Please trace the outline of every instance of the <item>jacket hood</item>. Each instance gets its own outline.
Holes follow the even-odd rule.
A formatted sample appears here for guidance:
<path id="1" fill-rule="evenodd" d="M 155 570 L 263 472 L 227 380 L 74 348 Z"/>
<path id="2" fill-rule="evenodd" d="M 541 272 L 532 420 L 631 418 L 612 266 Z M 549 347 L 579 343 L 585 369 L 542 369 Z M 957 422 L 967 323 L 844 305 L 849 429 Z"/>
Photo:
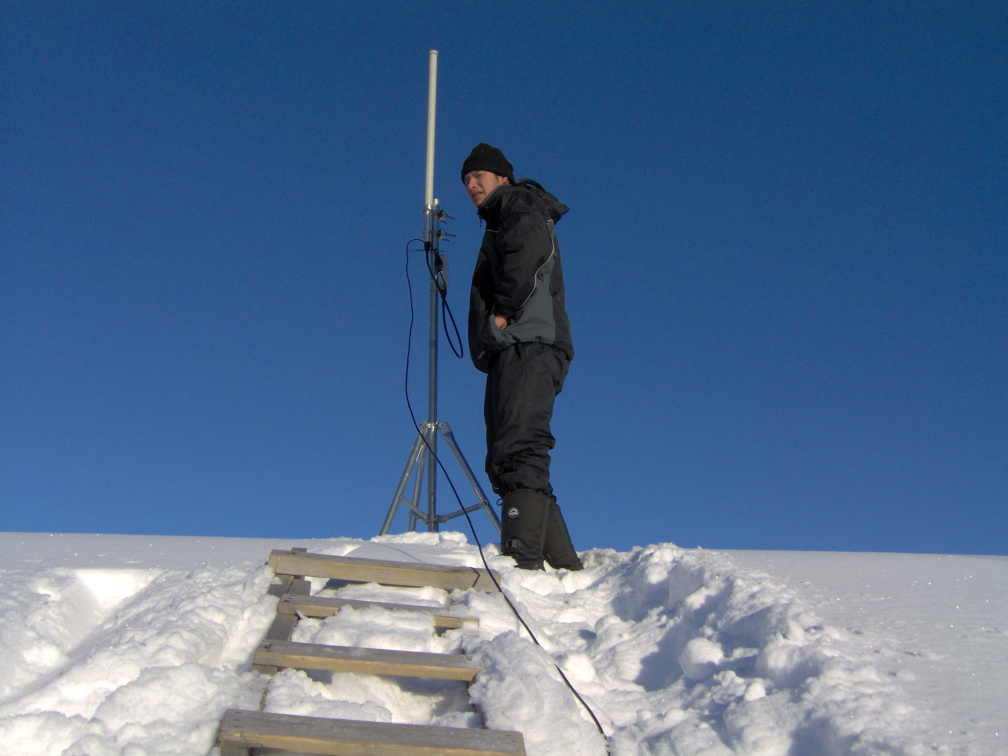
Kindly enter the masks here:
<path id="1" fill-rule="evenodd" d="M 523 205 L 531 203 L 538 206 L 548 219 L 552 219 L 556 223 L 570 209 L 535 181 L 524 178 L 515 183 L 503 185 L 494 190 L 477 209 L 478 214 L 491 228 L 496 227 L 498 220 L 505 210 L 519 209 Z"/>

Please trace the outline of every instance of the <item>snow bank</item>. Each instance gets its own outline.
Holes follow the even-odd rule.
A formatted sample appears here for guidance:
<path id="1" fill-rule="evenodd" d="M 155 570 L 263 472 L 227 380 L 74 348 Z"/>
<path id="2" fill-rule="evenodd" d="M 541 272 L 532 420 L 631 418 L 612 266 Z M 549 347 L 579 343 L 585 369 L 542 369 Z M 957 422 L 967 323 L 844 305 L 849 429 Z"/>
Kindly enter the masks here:
<path id="1" fill-rule="evenodd" d="M 468 689 L 463 683 L 285 670 L 271 679 L 250 670 L 250 656 L 275 615 L 276 599 L 266 595 L 272 576 L 264 563 L 270 548 L 296 545 L 253 540 L 221 546 L 208 563 L 208 539 L 174 539 L 169 559 L 136 541 L 121 541 L 111 557 L 95 557 L 100 541 L 75 543 L 76 556 L 45 554 L 43 536 L 0 534 L 0 738 L 7 752 L 23 754 L 191 754 L 211 752 L 221 714 L 229 707 L 361 720 L 520 730 L 530 756 L 606 754 L 607 741 L 560 677 L 559 666 L 601 722 L 613 754 L 746 754 L 750 755 L 974 753 L 968 748 L 932 747 L 900 676 L 878 666 L 872 639 L 822 620 L 792 585 L 777 582 L 760 572 L 741 568 L 726 554 L 659 544 L 627 552 L 587 551 L 584 572 L 522 572 L 489 547 L 486 558 L 502 575 L 503 588 L 542 645 L 536 646 L 500 594 L 398 588 L 391 599 L 444 607 L 450 613 L 479 617 L 479 624 L 437 633 L 430 618 L 377 608 L 343 609 L 327 620 L 301 620 L 293 640 L 395 649 L 467 654 L 484 669 Z M 304 543 L 314 552 L 481 567 L 478 552 L 457 532 L 381 536 L 368 542 L 344 539 Z M 312 593 L 390 600 L 390 591 L 373 585 L 334 586 L 316 579 Z"/>
<path id="2" fill-rule="evenodd" d="M 0 601 L 0 642 L 4 661 L 0 675 L 0 739 L 10 753 L 116 755 L 130 746 L 137 753 L 199 753 L 208 751 L 223 712 L 229 706 L 258 706 L 264 681 L 248 673 L 249 652 L 267 630 L 277 600 L 264 595 L 272 577 L 265 565 L 254 569 L 144 570 L 119 571 L 59 568 L 38 572 L 4 568 Z"/>

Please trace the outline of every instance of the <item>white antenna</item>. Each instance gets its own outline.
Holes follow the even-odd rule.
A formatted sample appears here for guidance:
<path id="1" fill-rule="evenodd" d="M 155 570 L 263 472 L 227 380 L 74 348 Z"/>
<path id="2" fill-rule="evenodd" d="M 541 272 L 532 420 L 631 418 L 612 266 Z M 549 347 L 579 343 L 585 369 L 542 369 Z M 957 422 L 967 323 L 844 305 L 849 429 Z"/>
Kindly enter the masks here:
<path id="1" fill-rule="evenodd" d="M 437 70 L 437 51 L 432 49 L 429 53 L 429 73 L 427 119 L 426 163 L 425 168 L 424 211 L 423 239 L 426 249 L 434 250 L 436 262 L 439 262 L 437 253 L 441 234 L 438 227 L 440 218 L 444 215 L 440 210 L 437 202 L 433 197 L 433 185 L 435 141 L 436 90 Z M 440 284 L 443 292 L 446 285 L 442 277 L 440 265 L 435 270 L 438 277 L 442 279 Z"/>
<path id="2" fill-rule="evenodd" d="M 445 267 L 446 258 L 438 252 L 439 243 L 442 233 L 439 228 L 440 218 L 445 217 L 433 195 L 437 60 L 437 51 L 429 51 L 429 72 L 423 239 L 428 266 L 431 273 L 430 298 L 428 415 L 422 425 L 380 532 L 383 536 L 388 533 L 400 502 L 410 510 L 409 530 L 414 531 L 418 520 L 426 523 L 429 531 L 437 531 L 440 523 L 481 508 L 486 510 L 499 535 L 501 528 L 499 518 L 491 507 L 472 470 L 462 454 L 447 423 L 437 422 L 438 300 L 447 293 L 447 283 Z M 448 444 L 479 500 L 476 504 L 458 510 L 447 515 L 436 515 L 436 485 L 438 462 L 436 448 L 439 433 Z M 427 471 L 427 511 L 423 512 L 419 507 L 425 460 Z M 404 496 L 411 475 L 413 479 L 413 501 Z"/>
<path id="3" fill-rule="evenodd" d="M 434 204 L 433 195 L 433 185 L 435 138 L 436 91 L 437 69 L 437 51 L 432 49 L 429 53 L 429 75 L 427 121 L 426 161 L 424 202 L 426 208 L 433 208 Z"/>

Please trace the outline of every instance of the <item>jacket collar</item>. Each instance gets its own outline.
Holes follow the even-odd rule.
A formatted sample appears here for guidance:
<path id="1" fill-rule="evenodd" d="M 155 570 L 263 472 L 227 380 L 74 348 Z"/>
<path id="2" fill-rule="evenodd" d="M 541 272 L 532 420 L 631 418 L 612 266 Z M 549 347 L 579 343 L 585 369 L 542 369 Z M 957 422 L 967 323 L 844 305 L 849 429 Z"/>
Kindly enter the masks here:
<path id="1" fill-rule="evenodd" d="M 520 197 L 538 205 L 545 215 L 555 223 L 570 209 L 535 182 L 527 179 L 523 179 L 517 183 L 501 185 L 492 191 L 477 208 L 477 212 L 480 218 L 485 221 L 490 228 L 496 228 L 504 208 Z"/>

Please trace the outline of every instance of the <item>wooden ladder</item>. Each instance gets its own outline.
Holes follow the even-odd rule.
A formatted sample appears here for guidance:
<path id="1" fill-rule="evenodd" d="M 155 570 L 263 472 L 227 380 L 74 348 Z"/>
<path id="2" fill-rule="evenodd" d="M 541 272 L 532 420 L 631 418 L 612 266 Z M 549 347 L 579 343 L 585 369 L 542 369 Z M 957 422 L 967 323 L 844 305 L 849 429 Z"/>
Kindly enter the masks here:
<path id="1" fill-rule="evenodd" d="M 495 591 L 499 575 L 482 569 L 312 554 L 303 549 L 273 550 L 268 560 L 281 583 L 273 588 L 281 592 L 276 618 L 253 656 L 253 669 L 269 674 L 288 668 L 456 680 L 471 683 L 480 670 L 463 655 L 400 651 L 291 642 L 293 630 L 300 617 L 328 618 L 344 607 L 376 606 L 399 611 L 430 613 L 436 629 L 453 629 L 478 620 L 450 615 L 428 606 L 311 596 L 308 577 L 377 584 L 386 586 Z M 525 756 L 523 735 L 519 732 L 356 721 L 237 710 L 228 710 L 224 715 L 217 741 L 222 756 L 249 756 L 254 748 L 270 748 L 310 754 L 329 754 L 335 756 L 429 754 L 465 756 Z"/>

